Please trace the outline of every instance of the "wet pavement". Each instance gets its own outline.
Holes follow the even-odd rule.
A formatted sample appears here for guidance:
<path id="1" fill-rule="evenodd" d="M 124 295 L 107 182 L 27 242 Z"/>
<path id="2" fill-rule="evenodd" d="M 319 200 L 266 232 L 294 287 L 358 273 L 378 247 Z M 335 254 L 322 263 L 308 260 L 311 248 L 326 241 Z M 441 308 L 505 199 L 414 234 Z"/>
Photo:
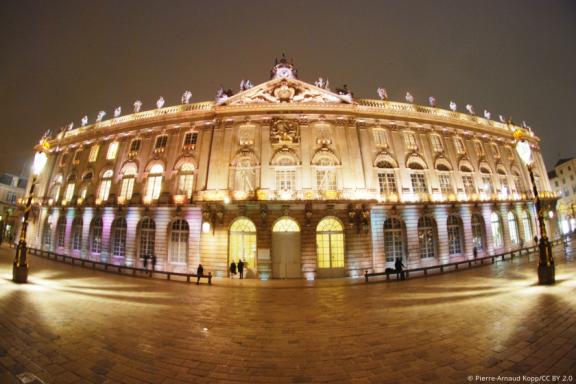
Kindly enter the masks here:
<path id="1" fill-rule="evenodd" d="M 0 251 L 0 383 L 21 383 L 16 375 L 33 374 L 45 383 L 211 383 L 219 382 L 288 383 L 342 382 L 347 383 L 463 383 L 487 381 L 486 377 L 501 377 L 500 382 L 534 382 L 536 376 L 559 375 L 557 382 L 576 382 L 576 268 L 574 249 L 555 247 L 557 284 L 549 287 L 536 285 L 535 255 L 464 271 L 398 282 L 364 284 L 362 279 L 342 279 L 318 281 L 227 281 L 217 278 L 212 286 L 188 284 L 122 276 L 67 265 L 31 256 L 30 284 L 18 285 L 11 282 L 11 260 L 14 250 L 2 247 Z"/>

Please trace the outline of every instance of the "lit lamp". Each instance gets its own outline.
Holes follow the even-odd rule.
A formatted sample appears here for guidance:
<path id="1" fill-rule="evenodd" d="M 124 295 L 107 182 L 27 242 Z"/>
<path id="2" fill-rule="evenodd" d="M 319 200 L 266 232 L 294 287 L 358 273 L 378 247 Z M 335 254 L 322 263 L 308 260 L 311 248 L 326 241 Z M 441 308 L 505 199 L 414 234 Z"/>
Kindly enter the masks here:
<path id="1" fill-rule="evenodd" d="M 523 139 L 523 133 L 521 129 L 514 130 L 514 137 L 517 141 L 516 146 L 516 150 L 520 158 L 527 168 L 529 173 L 535 199 L 540 232 L 539 250 L 538 273 L 539 284 L 544 285 L 550 285 L 555 283 L 555 267 L 552 252 L 552 248 L 547 235 L 544 217 L 544 212 L 538 192 L 532 168 L 532 152 L 529 143 Z"/>
<path id="2" fill-rule="evenodd" d="M 13 281 L 17 283 L 27 283 L 28 274 L 29 268 L 27 258 L 27 251 L 26 236 L 28 223 L 28 219 L 31 208 L 33 195 L 37 177 L 39 176 L 47 162 L 47 156 L 45 152 L 49 147 L 48 141 L 43 140 L 37 148 L 32 168 L 32 179 L 28 198 L 25 206 L 25 210 L 19 242 L 16 249 L 16 253 L 13 264 Z"/>

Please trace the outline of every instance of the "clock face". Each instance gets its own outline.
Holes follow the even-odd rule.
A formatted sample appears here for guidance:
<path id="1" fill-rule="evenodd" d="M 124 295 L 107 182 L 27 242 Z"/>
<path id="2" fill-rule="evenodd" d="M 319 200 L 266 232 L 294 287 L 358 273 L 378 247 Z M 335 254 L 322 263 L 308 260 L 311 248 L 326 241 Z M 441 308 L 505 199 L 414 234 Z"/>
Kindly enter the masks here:
<path id="1" fill-rule="evenodd" d="M 292 71 L 288 68 L 279 68 L 276 73 L 277 77 L 287 78 L 292 77 Z"/>

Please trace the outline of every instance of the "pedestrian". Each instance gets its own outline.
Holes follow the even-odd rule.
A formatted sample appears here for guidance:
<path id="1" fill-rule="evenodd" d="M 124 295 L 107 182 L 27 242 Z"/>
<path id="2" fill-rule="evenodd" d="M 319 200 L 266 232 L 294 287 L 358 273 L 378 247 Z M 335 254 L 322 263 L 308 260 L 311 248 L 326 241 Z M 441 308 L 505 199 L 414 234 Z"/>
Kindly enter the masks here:
<path id="1" fill-rule="evenodd" d="M 230 277 L 233 278 L 235 277 L 236 273 L 236 264 L 234 260 L 233 259 L 230 265 Z"/>
<path id="2" fill-rule="evenodd" d="M 196 272 L 197 278 L 196 286 L 197 284 L 198 286 L 201 277 L 203 277 L 203 274 L 204 270 L 202 264 L 199 264 L 197 268 L 197 274 Z"/>
<path id="3" fill-rule="evenodd" d="M 538 237 L 535 235 L 533 239 L 535 244 L 539 243 L 538 242 Z"/>
<path id="4" fill-rule="evenodd" d="M 152 270 L 151 274 L 152 273 L 155 271 L 155 267 L 156 265 L 157 259 L 155 255 L 152 255 L 151 258 Z"/>
<path id="5" fill-rule="evenodd" d="M 143 262 L 144 269 L 147 270 L 148 268 L 148 263 L 149 255 L 144 255 L 143 258 L 144 259 Z"/>
<path id="6" fill-rule="evenodd" d="M 403 267 L 405 267 L 402 262 L 402 259 L 398 257 L 397 256 L 395 263 L 395 267 L 397 280 L 399 279 L 404 280 L 404 276 Z"/>
<path id="7" fill-rule="evenodd" d="M 477 247 L 475 245 L 473 248 L 473 255 L 474 259 L 477 259 L 478 253 Z"/>
<path id="8" fill-rule="evenodd" d="M 240 259 L 237 266 L 239 275 L 240 280 L 241 279 L 243 279 L 244 267 L 244 262 Z"/>

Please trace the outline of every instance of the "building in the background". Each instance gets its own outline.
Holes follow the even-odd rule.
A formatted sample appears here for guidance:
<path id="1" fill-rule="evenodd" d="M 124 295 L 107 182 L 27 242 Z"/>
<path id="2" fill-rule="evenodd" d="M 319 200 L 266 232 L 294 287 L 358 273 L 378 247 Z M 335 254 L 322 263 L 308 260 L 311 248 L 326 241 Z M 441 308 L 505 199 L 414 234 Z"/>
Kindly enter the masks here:
<path id="1" fill-rule="evenodd" d="M 557 212 L 560 230 L 565 234 L 576 230 L 576 158 L 565 158 L 558 161 L 552 170 L 548 174 L 552 188 L 558 197 L 557 206 Z"/>
<path id="2" fill-rule="evenodd" d="M 385 100 L 385 92 L 379 92 L 383 100 L 355 99 L 345 86 L 333 93 L 321 78 L 313 84 L 299 80 L 294 65 L 283 59 L 272 69 L 270 80 L 256 86 L 243 81 L 240 93 L 219 90 L 216 100 L 190 104 L 184 96 L 182 105 L 163 107 L 164 99 L 159 99 L 156 110 L 139 111 L 141 103 L 135 103 L 135 113 L 64 131 L 50 139 L 49 161 L 39 179 L 28 241 L 29 245 L 72 256 L 140 267 L 154 255 L 157 259 L 156 268 L 169 271 L 194 271 L 200 262 L 206 270 L 225 277 L 230 262 L 242 259 L 248 264 L 248 276 L 264 278 L 308 278 L 361 275 L 365 271 L 383 271 L 401 257 L 408 267 L 428 266 L 503 252 L 532 243 L 536 230 L 534 206 L 528 173 L 515 153 L 513 132 L 517 127 L 470 114 L 419 105 Z M 534 173 L 547 210 L 555 205 L 536 135 L 524 130 L 534 153 Z"/>
<path id="3" fill-rule="evenodd" d="M 17 203 L 24 197 L 27 180 L 24 178 L 10 174 L 5 173 L 5 174 L 0 175 L 0 236 L 5 242 L 14 237 L 16 237 L 16 228 L 18 224 L 19 215 Z"/>

